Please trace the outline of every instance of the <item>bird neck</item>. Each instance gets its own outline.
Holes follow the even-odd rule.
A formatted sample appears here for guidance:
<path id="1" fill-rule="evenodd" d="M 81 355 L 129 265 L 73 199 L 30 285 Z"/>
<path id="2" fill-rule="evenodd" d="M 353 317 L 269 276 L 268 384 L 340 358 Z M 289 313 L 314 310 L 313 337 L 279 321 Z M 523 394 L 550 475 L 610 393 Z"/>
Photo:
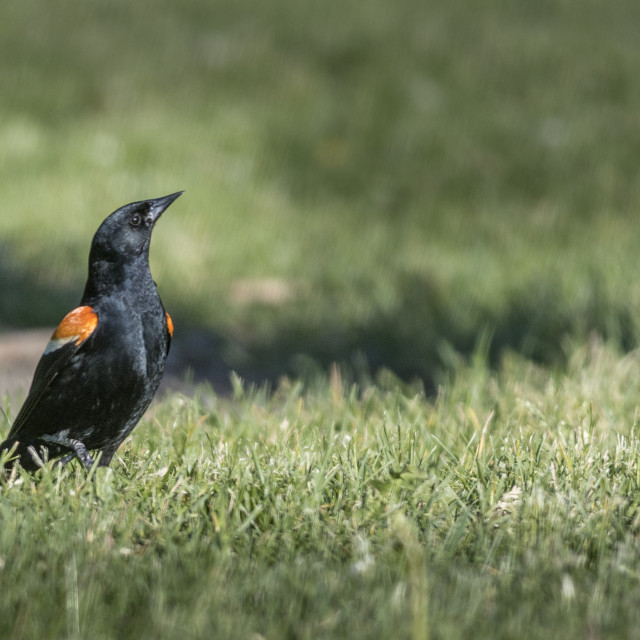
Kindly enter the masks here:
<path id="1" fill-rule="evenodd" d="M 142 291 L 149 282 L 153 283 L 147 256 L 143 255 L 132 261 L 125 263 L 106 260 L 94 260 L 90 262 L 88 277 L 82 299 L 82 304 L 90 304 L 98 298 L 111 295 L 118 291 L 127 290 L 134 292 Z"/>

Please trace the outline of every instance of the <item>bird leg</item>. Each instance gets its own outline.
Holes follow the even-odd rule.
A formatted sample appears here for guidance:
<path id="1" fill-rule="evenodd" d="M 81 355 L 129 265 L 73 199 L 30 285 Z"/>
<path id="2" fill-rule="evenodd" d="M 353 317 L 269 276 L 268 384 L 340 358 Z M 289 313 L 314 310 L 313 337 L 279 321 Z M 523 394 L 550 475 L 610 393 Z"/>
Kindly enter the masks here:
<path id="1" fill-rule="evenodd" d="M 79 459 L 88 471 L 92 469 L 94 462 L 84 444 L 80 441 L 75 439 L 57 435 L 45 435 L 40 438 L 47 443 L 58 444 L 68 448 L 72 449 L 72 453 L 68 454 L 57 462 L 63 466 L 76 457 Z"/>

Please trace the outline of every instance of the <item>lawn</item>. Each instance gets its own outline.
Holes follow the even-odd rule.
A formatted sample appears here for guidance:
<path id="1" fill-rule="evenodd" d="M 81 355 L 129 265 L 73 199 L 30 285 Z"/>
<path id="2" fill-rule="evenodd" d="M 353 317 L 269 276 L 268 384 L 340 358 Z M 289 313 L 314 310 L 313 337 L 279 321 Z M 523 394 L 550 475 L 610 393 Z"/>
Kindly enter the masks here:
<path id="1" fill-rule="evenodd" d="M 480 353 L 431 399 L 387 372 L 366 388 L 346 384 L 339 371 L 309 387 L 285 380 L 276 390 L 246 389 L 236 379 L 234 396 L 220 399 L 204 388 L 191 399 L 174 395 L 161 402 L 120 451 L 110 470 L 100 470 L 92 482 L 80 468 L 13 476 L 4 486 L 0 509 L 1 588 L 0 633 L 3 637 L 360 638 L 465 638 L 632 637 L 640 619 L 638 533 L 640 526 L 640 439 L 637 432 L 638 354 L 625 357 L 597 342 L 575 352 L 566 374 L 554 375 L 517 355 L 508 356 L 494 372 Z"/>
<path id="2" fill-rule="evenodd" d="M 0 491 L 0 634 L 9 637 L 467 638 L 631 637 L 638 624 L 638 419 L 640 308 L 637 207 L 640 200 L 640 99 L 638 7 L 628 0 L 523 3 L 504 0 L 294 3 L 187 0 L 39 3 L 28 0 L 6 6 L 0 28 L 0 330 L 55 325 L 82 293 L 90 237 L 106 214 L 125 202 L 187 190 L 153 232 L 152 272 L 176 325 L 175 350 L 195 336 L 221 385 L 202 384 L 193 395 L 170 394 L 157 402 L 108 469 L 90 481 L 79 467 L 11 477 Z M 19 408 L 3 403 L 10 420 Z"/>

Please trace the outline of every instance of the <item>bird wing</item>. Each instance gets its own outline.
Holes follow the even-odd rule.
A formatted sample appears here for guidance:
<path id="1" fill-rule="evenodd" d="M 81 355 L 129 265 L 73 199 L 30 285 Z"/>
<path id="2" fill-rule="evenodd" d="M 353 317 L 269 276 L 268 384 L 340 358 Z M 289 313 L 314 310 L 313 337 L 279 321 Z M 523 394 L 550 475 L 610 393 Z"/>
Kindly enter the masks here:
<path id="1" fill-rule="evenodd" d="M 80 306 L 67 314 L 52 335 L 36 368 L 31 386 L 27 397 L 11 427 L 8 438 L 15 437 L 26 423 L 31 413 L 44 393 L 49 387 L 60 371 L 95 330 L 98 324 L 98 316 L 91 306 Z"/>

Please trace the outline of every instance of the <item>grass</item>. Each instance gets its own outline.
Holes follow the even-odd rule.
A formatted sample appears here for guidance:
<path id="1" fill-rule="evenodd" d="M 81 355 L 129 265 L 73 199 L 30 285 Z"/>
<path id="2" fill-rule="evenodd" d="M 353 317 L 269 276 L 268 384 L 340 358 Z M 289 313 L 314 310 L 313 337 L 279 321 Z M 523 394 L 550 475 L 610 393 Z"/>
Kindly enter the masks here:
<path id="1" fill-rule="evenodd" d="M 237 370 L 228 396 L 203 386 L 192 398 L 173 394 L 158 402 L 122 448 L 111 470 L 99 470 L 93 481 L 76 468 L 11 477 L 0 490 L 0 635 L 10 637 L 448 638 L 631 637 L 638 624 L 638 360 L 640 297 L 637 274 L 638 133 L 638 6 L 627 0 L 583 1 L 578 13 L 570 2 L 515 3 L 504 0 L 297 3 L 186 0 L 39 3 L 29 0 L 7 6 L 0 27 L 0 202 L 0 328 L 53 325 L 79 300 L 90 236 L 107 212 L 128 201 L 187 189 L 153 234 L 152 271 L 176 325 L 176 350 L 196 331 L 199 358 L 214 344 L 217 379 Z"/>
<path id="2" fill-rule="evenodd" d="M 359 389 L 343 381 L 338 369 L 309 389 L 286 380 L 276 390 L 246 387 L 236 380 L 234 397 L 220 399 L 204 389 L 193 398 L 167 397 L 125 445 L 111 470 L 100 470 L 92 482 L 79 467 L 12 477 L 4 487 L 0 501 L 1 600 L 0 633 L 7 637 L 62 637 L 393 638 L 631 637 L 638 623 L 640 445 L 637 406 L 630 393 L 638 390 L 638 353 L 624 356 L 597 342 L 575 352 L 566 373 L 553 376 L 514 353 L 506 357 L 497 371 L 489 368 L 482 354 L 460 368 L 434 399 L 383 372 L 374 386 Z"/>
<path id="3" fill-rule="evenodd" d="M 468 5 L 402 0 L 391 11 L 385 3 L 328 2 L 314 11 L 283 0 L 244 6 L 188 0 L 182 3 L 68 3 L 48 9 L 29 1 L 13 7 L 0 29 L 0 74 L 7 88 L 0 110 L 0 189 L 5 215 L 0 218 L 1 326 L 52 325 L 75 303 L 82 287 L 89 238 L 105 214 L 126 201 L 186 188 L 185 195 L 157 229 L 152 254 L 154 274 L 179 328 L 203 328 L 222 342 L 221 367 L 254 379 L 301 375 L 298 354 L 310 355 L 324 367 L 362 355 L 371 368 L 388 367 L 406 379 L 417 376 L 436 386 L 445 343 L 460 352 L 471 353 L 485 328 L 492 332 L 493 357 L 508 347 L 545 362 L 563 361 L 565 336 L 586 340 L 592 330 L 628 348 L 637 344 L 640 291 L 632 274 L 640 235 L 633 220 L 639 193 L 636 167 L 640 82 L 635 71 L 637 40 L 631 28 L 637 9 L 624 0 L 606 6 L 587 1 L 578 17 L 568 3 L 540 3 L 534 8 L 499 0 Z M 265 302 L 259 286 L 274 278 L 288 295 L 276 304 Z M 234 292 L 243 281 L 257 282 L 257 293 L 239 298 Z"/>

